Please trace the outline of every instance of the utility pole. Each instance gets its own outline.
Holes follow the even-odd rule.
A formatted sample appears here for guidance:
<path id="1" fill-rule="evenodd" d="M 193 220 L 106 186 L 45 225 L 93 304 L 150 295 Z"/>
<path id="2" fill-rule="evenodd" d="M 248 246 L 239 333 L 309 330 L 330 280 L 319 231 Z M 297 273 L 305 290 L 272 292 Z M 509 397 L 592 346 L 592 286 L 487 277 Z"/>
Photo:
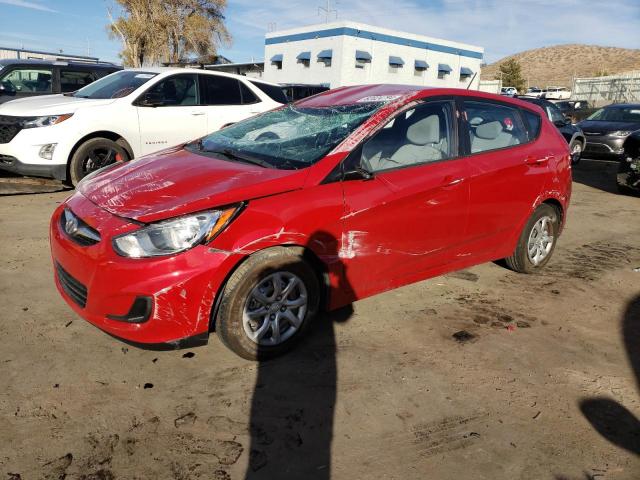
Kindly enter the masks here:
<path id="1" fill-rule="evenodd" d="M 337 10 L 331 8 L 331 0 L 326 0 L 326 6 L 324 7 L 318 7 L 318 15 L 320 16 L 323 14 L 320 12 L 324 12 L 325 18 L 325 23 L 329 23 L 332 15 L 332 12 L 337 20 Z"/>

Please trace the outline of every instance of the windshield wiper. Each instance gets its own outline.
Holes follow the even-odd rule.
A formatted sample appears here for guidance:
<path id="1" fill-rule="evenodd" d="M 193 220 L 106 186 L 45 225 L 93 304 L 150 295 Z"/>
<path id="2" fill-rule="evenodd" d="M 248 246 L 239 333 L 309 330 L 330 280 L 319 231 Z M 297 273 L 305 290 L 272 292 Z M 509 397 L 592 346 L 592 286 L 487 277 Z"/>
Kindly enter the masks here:
<path id="1" fill-rule="evenodd" d="M 264 167 L 265 168 L 275 168 L 273 165 L 263 160 L 239 154 L 233 150 L 227 148 L 222 150 L 206 150 L 206 152 L 223 155 L 228 158 L 232 160 L 236 160 L 241 162 L 248 163 Z"/>

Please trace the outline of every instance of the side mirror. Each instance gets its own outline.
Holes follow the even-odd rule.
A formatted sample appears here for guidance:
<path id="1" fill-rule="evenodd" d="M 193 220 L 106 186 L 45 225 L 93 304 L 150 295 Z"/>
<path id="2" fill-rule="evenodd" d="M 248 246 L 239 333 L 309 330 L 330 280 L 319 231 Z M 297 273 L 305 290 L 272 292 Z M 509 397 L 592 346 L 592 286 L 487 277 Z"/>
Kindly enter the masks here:
<path id="1" fill-rule="evenodd" d="M 137 103 L 139 106 L 148 107 L 157 107 L 165 105 L 165 102 L 162 94 L 158 92 L 146 92 Z"/>
<path id="2" fill-rule="evenodd" d="M 343 180 L 370 180 L 374 178 L 374 174 L 361 166 L 357 166 L 353 168 L 344 172 L 343 175 Z"/>
<path id="3" fill-rule="evenodd" d="M 5 95 L 11 96 L 15 96 L 16 94 L 16 90 L 11 83 L 7 82 L 0 82 L 0 94 Z"/>

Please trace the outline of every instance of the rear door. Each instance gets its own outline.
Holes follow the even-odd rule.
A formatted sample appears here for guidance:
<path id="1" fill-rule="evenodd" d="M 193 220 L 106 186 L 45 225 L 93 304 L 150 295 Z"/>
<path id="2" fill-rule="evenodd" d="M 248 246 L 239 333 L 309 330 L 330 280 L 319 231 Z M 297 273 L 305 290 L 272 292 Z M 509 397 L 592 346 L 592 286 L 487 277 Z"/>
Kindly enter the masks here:
<path id="1" fill-rule="evenodd" d="M 470 199 L 467 235 L 471 249 L 479 253 L 500 250 L 504 241 L 527 218 L 535 201 L 543 189 L 547 174 L 550 157 L 542 142 L 533 141 L 537 133 L 534 129 L 530 135 L 519 108 L 497 101 L 470 98 L 461 101 L 465 132 L 462 143 L 467 153 L 470 172 Z M 541 130 L 539 116 L 537 131 Z"/>
<path id="2" fill-rule="evenodd" d="M 91 83 L 97 79 L 94 74 L 89 68 L 83 68 L 61 67 L 59 70 L 59 85 L 60 91 L 55 93 L 66 93 L 75 91 Z"/>
<path id="3" fill-rule="evenodd" d="M 148 93 L 161 102 L 160 106 L 142 106 L 139 102 L 135 102 L 138 116 L 140 135 L 140 150 L 143 155 L 199 138 L 207 134 L 207 122 L 206 109 L 200 103 L 200 93 L 196 74 L 186 73 L 169 76 L 163 79 L 149 88 L 141 97 Z"/>
<path id="4" fill-rule="evenodd" d="M 222 127 L 242 120 L 262 111 L 260 107 L 261 100 L 245 85 L 235 78 L 212 74 L 198 74 L 202 93 L 202 102 L 205 107 L 207 122 L 207 132 L 212 132 L 218 130 Z"/>
<path id="5" fill-rule="evenodd" d="M 450 261 L 464 241 L 468 204 L 467 160 L 458 156 L 457 126 L 454 101 L 450 99 L 428 101 L 403 111 L 390 121 L 350 156 L 345 168 L 351 168 L 349 164 L 360 165 L 374 174 L 369 180 L 357 179 L 343 181 L 345 209 L 341 250 L 340 254 L 347 278 L 357 298 L 423 278 L 426 271 L 436 269 Z"/>

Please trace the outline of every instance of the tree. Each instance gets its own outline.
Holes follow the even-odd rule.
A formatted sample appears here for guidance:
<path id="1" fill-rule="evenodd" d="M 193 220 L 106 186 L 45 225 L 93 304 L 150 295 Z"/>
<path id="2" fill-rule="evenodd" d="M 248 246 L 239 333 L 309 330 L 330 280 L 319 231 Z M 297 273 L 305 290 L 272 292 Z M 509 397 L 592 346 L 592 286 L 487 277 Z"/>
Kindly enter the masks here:
<path id="1" fill-rule="evenodd" d="M 192 55 L 199 57 L 209 57 L 215 55 L 219 45 L 229 43 L 231 38 L 224 24 L 224 10 L 226 6 L 226 0 L 116 0 L 123 13 L 117 19 L 113 18 L 112 9 L 108 9 L 111 22 L 108 28 L 111 36 L 121 40 L 123 45 L 121 56 L 125 65 L 137 67 L 150 64 L 185 61 Z"/>
<path id="2" fill-rule="evenodd" d="M 525 87 L 525 81 L 522 76 L 521 67 L 518 61 L 512 58 L 500 64 L 499 69 L 501 75 L 498 78 L 502 80 L 502 85 L 506 87 L 515 87 L 519 92 L 523 92 Z"/>

